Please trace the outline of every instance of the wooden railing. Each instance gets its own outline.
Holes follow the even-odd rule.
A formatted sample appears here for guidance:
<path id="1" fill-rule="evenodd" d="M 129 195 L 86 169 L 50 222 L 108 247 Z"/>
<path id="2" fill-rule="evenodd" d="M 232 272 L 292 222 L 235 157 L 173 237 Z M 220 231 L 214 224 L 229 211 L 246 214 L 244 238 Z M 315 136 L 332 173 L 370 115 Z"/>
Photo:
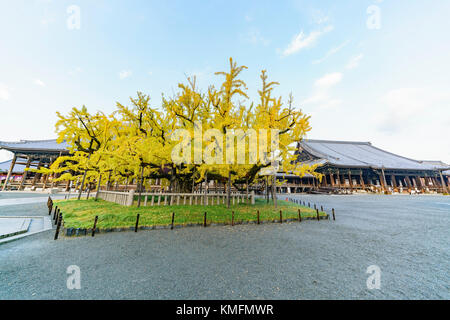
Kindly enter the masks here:
<path id="1" fill-rule="evenodd" d="M 226 193 L 167 193 L 155 192 L 151 193 L 147 192 L 145 193 L 141 193 L 141 205 L 144 206 L 179 205 L 213 205 L 226 204 L 226 200 L 227 196 Z M 120 192 L 99 190 L 96 194 L 96 198 L 126 206 L 132 206 L 135 202 L 138 194 L 135 190 L 131 190 L 128 192 Z M 231 193 L 230 198 L 230 204 L 238 204 L 242 203 L 253 204 L 255 203 L 255 195 L 253 191 L 249 194 L 237 193 Z"/>
<path id="2" fill-rule="evenodd" d="M 101 190 L 96 193 L 96 199 L 98 198 L 109 202 L 113 202 L 122 205 L 128 205 L 128 204 L 130 200 L 131 192 L 125 192 L 105 191 Z"/>

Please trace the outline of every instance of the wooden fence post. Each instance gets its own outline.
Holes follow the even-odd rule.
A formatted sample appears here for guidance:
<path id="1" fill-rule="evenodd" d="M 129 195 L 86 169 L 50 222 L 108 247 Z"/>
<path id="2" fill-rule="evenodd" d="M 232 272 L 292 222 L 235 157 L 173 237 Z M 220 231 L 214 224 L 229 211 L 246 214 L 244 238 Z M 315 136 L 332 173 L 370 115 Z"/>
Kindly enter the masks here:
<path id="1" fill-rule="evenodd" d="M 173 211 L 172 213 L 171 228 L 172 231 L 174 227 L 174 217 L 175 215 Z"/>
<path id="2" fill-rule="evenodd" d="M 207 225 L 206 218 L 207 220 L 207 214 L 208 213 L 204 212 L 204 227 L 208 226 Z"/>
<path id="3" fill-rule="evenodd" d="M 298 221 L 301 222 L 302 220 L 301 215 L 301 211 L 302 210 L 298 209 Z"/>
<path id="4" fill-rule="evenodd" d="M 234 226 L 234 211 L 232 211 L 232 218 L 231 225 Z"/>
<path id="5" fill-rule="evenodd" d="M 260 213 L 258 209 L 257 211 L 257 223 L 259 226 L 260 222 Z"/>
<path id="6" fill-rule="evenodd" d="M 135 232 L 137 232 L 139 223 L 139 220 L 140 214 L 137 214 L 136 223 L 135 228 Z"/>
<path id="7" fill-rule="evenodd" d="M 61 214 L 59 209 L 58 208 L 58 213 L 56 215 L 55 221 L 55 225 L 59 224 L 58 223 L 58 222 L 60 215 Z"/>
<path id="8" fill-rule="evenodd" d="M 317 220 L 320 221 L 320 219 L 319 210 L 317 209 L 316 208 Z"/>
<path id="9" fill-rule="evenodd" d="M 333 207 L 332 212 L 334 222 L 336 220 L 335 217 L 335 210 Z"/>
<path id="10" fill-rule="evenodd" d="M 92 237 L 96 236 L 95 235 L 95 232 L 98 219 L 98 216 L 95 216 L 94 224 L 93 226 L 92 233 Z"/>
<path id="11" fill-rule="evenodd" d="M 282 214 L 282 210 L 280 210 L 280 223 L 284 222 L 283 221 Z"/>
<path id="12" fill-rule="evenodd" d="M 61 225 L 62 215 L 62 213 L 58 213 L 60 214 L 60 217 L 59 217 L 57 226 L 54 238 L 54 240 L 57 240 L 58 238 L 59 233 Z"/>

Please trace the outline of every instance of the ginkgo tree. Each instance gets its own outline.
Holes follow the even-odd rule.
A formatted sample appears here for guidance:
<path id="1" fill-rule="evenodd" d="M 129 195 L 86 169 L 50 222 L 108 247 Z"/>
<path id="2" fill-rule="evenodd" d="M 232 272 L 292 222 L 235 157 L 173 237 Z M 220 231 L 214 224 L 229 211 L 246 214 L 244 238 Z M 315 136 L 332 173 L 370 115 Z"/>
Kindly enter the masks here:
<path id="1" fill-rule="evenodd" d="M 259 178 L 261 169 L 271 167 L 296 174 L 302 176 L 308 173 L 320 178 L 314 171 L 316 167 L 302 165 L 295 161 L 295 143 L 302 139 L 310 129 L 309 117 L 294 105 L 292 95 L 285 101 L 280 97 L 275 97 L 273 91 L 278 83 L 269 81 L 266 70 L 261 71 L 261 88 L 258 92 L 260 101 L 254 102 L 250 101 L 246 84 L 240 77 L 246 66 L 240 66 L 230 58 L 228 71 L 215 73 L 224 78 L 219 88 L 210 85 L 204 93 L 197 85 L 195 77 L 187 79 L 187 83 L 181 83 L 173 96 L 163 96 L 160 106 L 151 107 L 149 96 L 138 91 L 136 98 L 130 98 L 130 107 L 117 102 L 117 110 L 108 116 L 100 112 L 90 114 L 85 107 L 72 109 L 67 116 L 57 113 L 59 119 L 56 125 L 59 142 L 65 141 L 69 145 L 70 155 L 61 157 L 44 173 L 60 173 L 59 180 L 81 180 L 79 198 L 85 183 L 105 184 L 109 188 L 112 181 L 118 182 L 133 180 L 137 182 L 138 193 L 142 192 L 146 179 L 160 179 L 173 192 L 192 192 L 195 185 L 212 179 L 227 183 L 227 203 L 229 207 L 232 184 L 237 190 L 249 190 L 249 186 Z M 102 175 L 108 173 L 108 180 L 102 183 Z M 273 176 L 272 189 L 275 194 L 275 176 Z"/>

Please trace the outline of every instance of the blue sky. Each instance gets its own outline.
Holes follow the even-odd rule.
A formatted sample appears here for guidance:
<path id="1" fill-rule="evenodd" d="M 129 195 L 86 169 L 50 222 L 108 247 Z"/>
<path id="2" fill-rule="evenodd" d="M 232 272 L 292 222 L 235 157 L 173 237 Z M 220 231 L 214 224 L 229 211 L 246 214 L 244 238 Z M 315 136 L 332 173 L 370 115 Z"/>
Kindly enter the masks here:
<path id="1" fill-rule="evenodd" d="M 76 106 L 86 105 L 92 111 L 101 110 L 107 112 L 114 110 L 116 100 L 124 103 L 139 90 L 151 95 L 153 106 L 160 103 L 162 93 L 172 94 L 187 75 L 196 75 L 200 85 L 204 87 L 219 80 L 213 73 L 227 68 L 229 56 L 249 67 L 242 75 L 248 86 L 250 97 L 255 98 L 260 84 L 259 72 L 266 68 L 271 79 L 281 83 L 276 93 L 285 97 L 292 91 L 297 105 L 312 116 L 312 130 L 308 138 L 370 141 L 377 146 L 402 155 L 418 159 L 438 159 L 450 163 L 450 62 L 450 42 L 447 37 L 450 27 L 450 1 L 399 0 L 285 1 L 164 1 L 0 0 L 0 140 L 39 139 L 54 138 L 55 111 L 66 112 Z M 80 10 L 80 28 L 68 29 L 67 21 L 74 12 L 67 9 L 74 5 Z M 368 20 L 373 21 L 375 8 L 379 14 L 379 28 L 368 28 Z M 3 151 L 0 161 L 11 157 Z"/>

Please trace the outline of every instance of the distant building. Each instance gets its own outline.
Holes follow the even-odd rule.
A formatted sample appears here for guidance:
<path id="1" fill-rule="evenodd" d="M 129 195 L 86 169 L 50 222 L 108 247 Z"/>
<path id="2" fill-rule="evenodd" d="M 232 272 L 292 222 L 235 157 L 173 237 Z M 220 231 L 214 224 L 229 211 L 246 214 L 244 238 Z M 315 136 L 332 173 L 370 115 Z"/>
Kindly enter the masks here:
<path id="1" fill-rule="evenodd" d="M 1 190 L 12 189 L 22 190 L 26 187 L 37 188 L 39 187 L 43 189 L 54 186 L 53 179 L 57 177 L 44 175 L 25 170 L 28 168 L 39 168 L 44 167 L 48 168 L 59 156 L 69 154 L 66 143 L 58 144 L 54 138 L 53 140 L 24 140 L 17 142 L 4 142 L 0 141 L 0 148 L 9 151 L 13 153 L 13 159 L 5 162 L 0 163 L 0 182 L 3 184 Z"/>
<path id="2" fill-rule="evenodd" d="M 321 181 L 310 175 L 302 177 L 287 173 L 276 173 L 277 180 L 283 181 L 283 185 L 277 188 L 279 192 L 293 193 L 304 192 L 350 192 L 354 191 L 377 192 L 397 192 L 401 193 L 412 192 L 443 192 L 448 193 L 450 188 L 450 165 L 437 161 L 420 161 L 407 158 L 385 151 L 374 146 L 369 142 L 357 142 L 318 140 L 303 140 L 297 144 L 296 156 L 299 163 L 319 165 L 316 171 L 324 175 Z M 27 187 L 32 189 L 54 187 L 56 175 L 45 175 L 25 170 L 27 168 L 48 168 L 59 156 L 69 154 L 67 143 L 58 144 L 55 140 L 44 140 L 34 141 L 26 140 L 17 142 L 0 142 L 0 149 L 8 150 L 14 154 L 13 159 L 5 162 L 0 163 L 0 178 L 1 190 L 15 189 L 21 190 Z"/>
<path id="3" fill-rule="evenodd" d="M 315 140 L 303 140 L 297 144 L 297 159 L 299 163 L 320 165 L 316 171 L 324 175 L 322 181 L 310 176 L 301 178 L 291 175 L 278 174 L 278 179 L 285 181 L 281 191 L 286 192 L 319 191 L 351 191 L 386 192 L 448 192 L 450 182 L 448 172 L 450 165 L 437 161 L 419 161 L 400 156 L 375 147 L 369 142 L 358 142 Z"/>

